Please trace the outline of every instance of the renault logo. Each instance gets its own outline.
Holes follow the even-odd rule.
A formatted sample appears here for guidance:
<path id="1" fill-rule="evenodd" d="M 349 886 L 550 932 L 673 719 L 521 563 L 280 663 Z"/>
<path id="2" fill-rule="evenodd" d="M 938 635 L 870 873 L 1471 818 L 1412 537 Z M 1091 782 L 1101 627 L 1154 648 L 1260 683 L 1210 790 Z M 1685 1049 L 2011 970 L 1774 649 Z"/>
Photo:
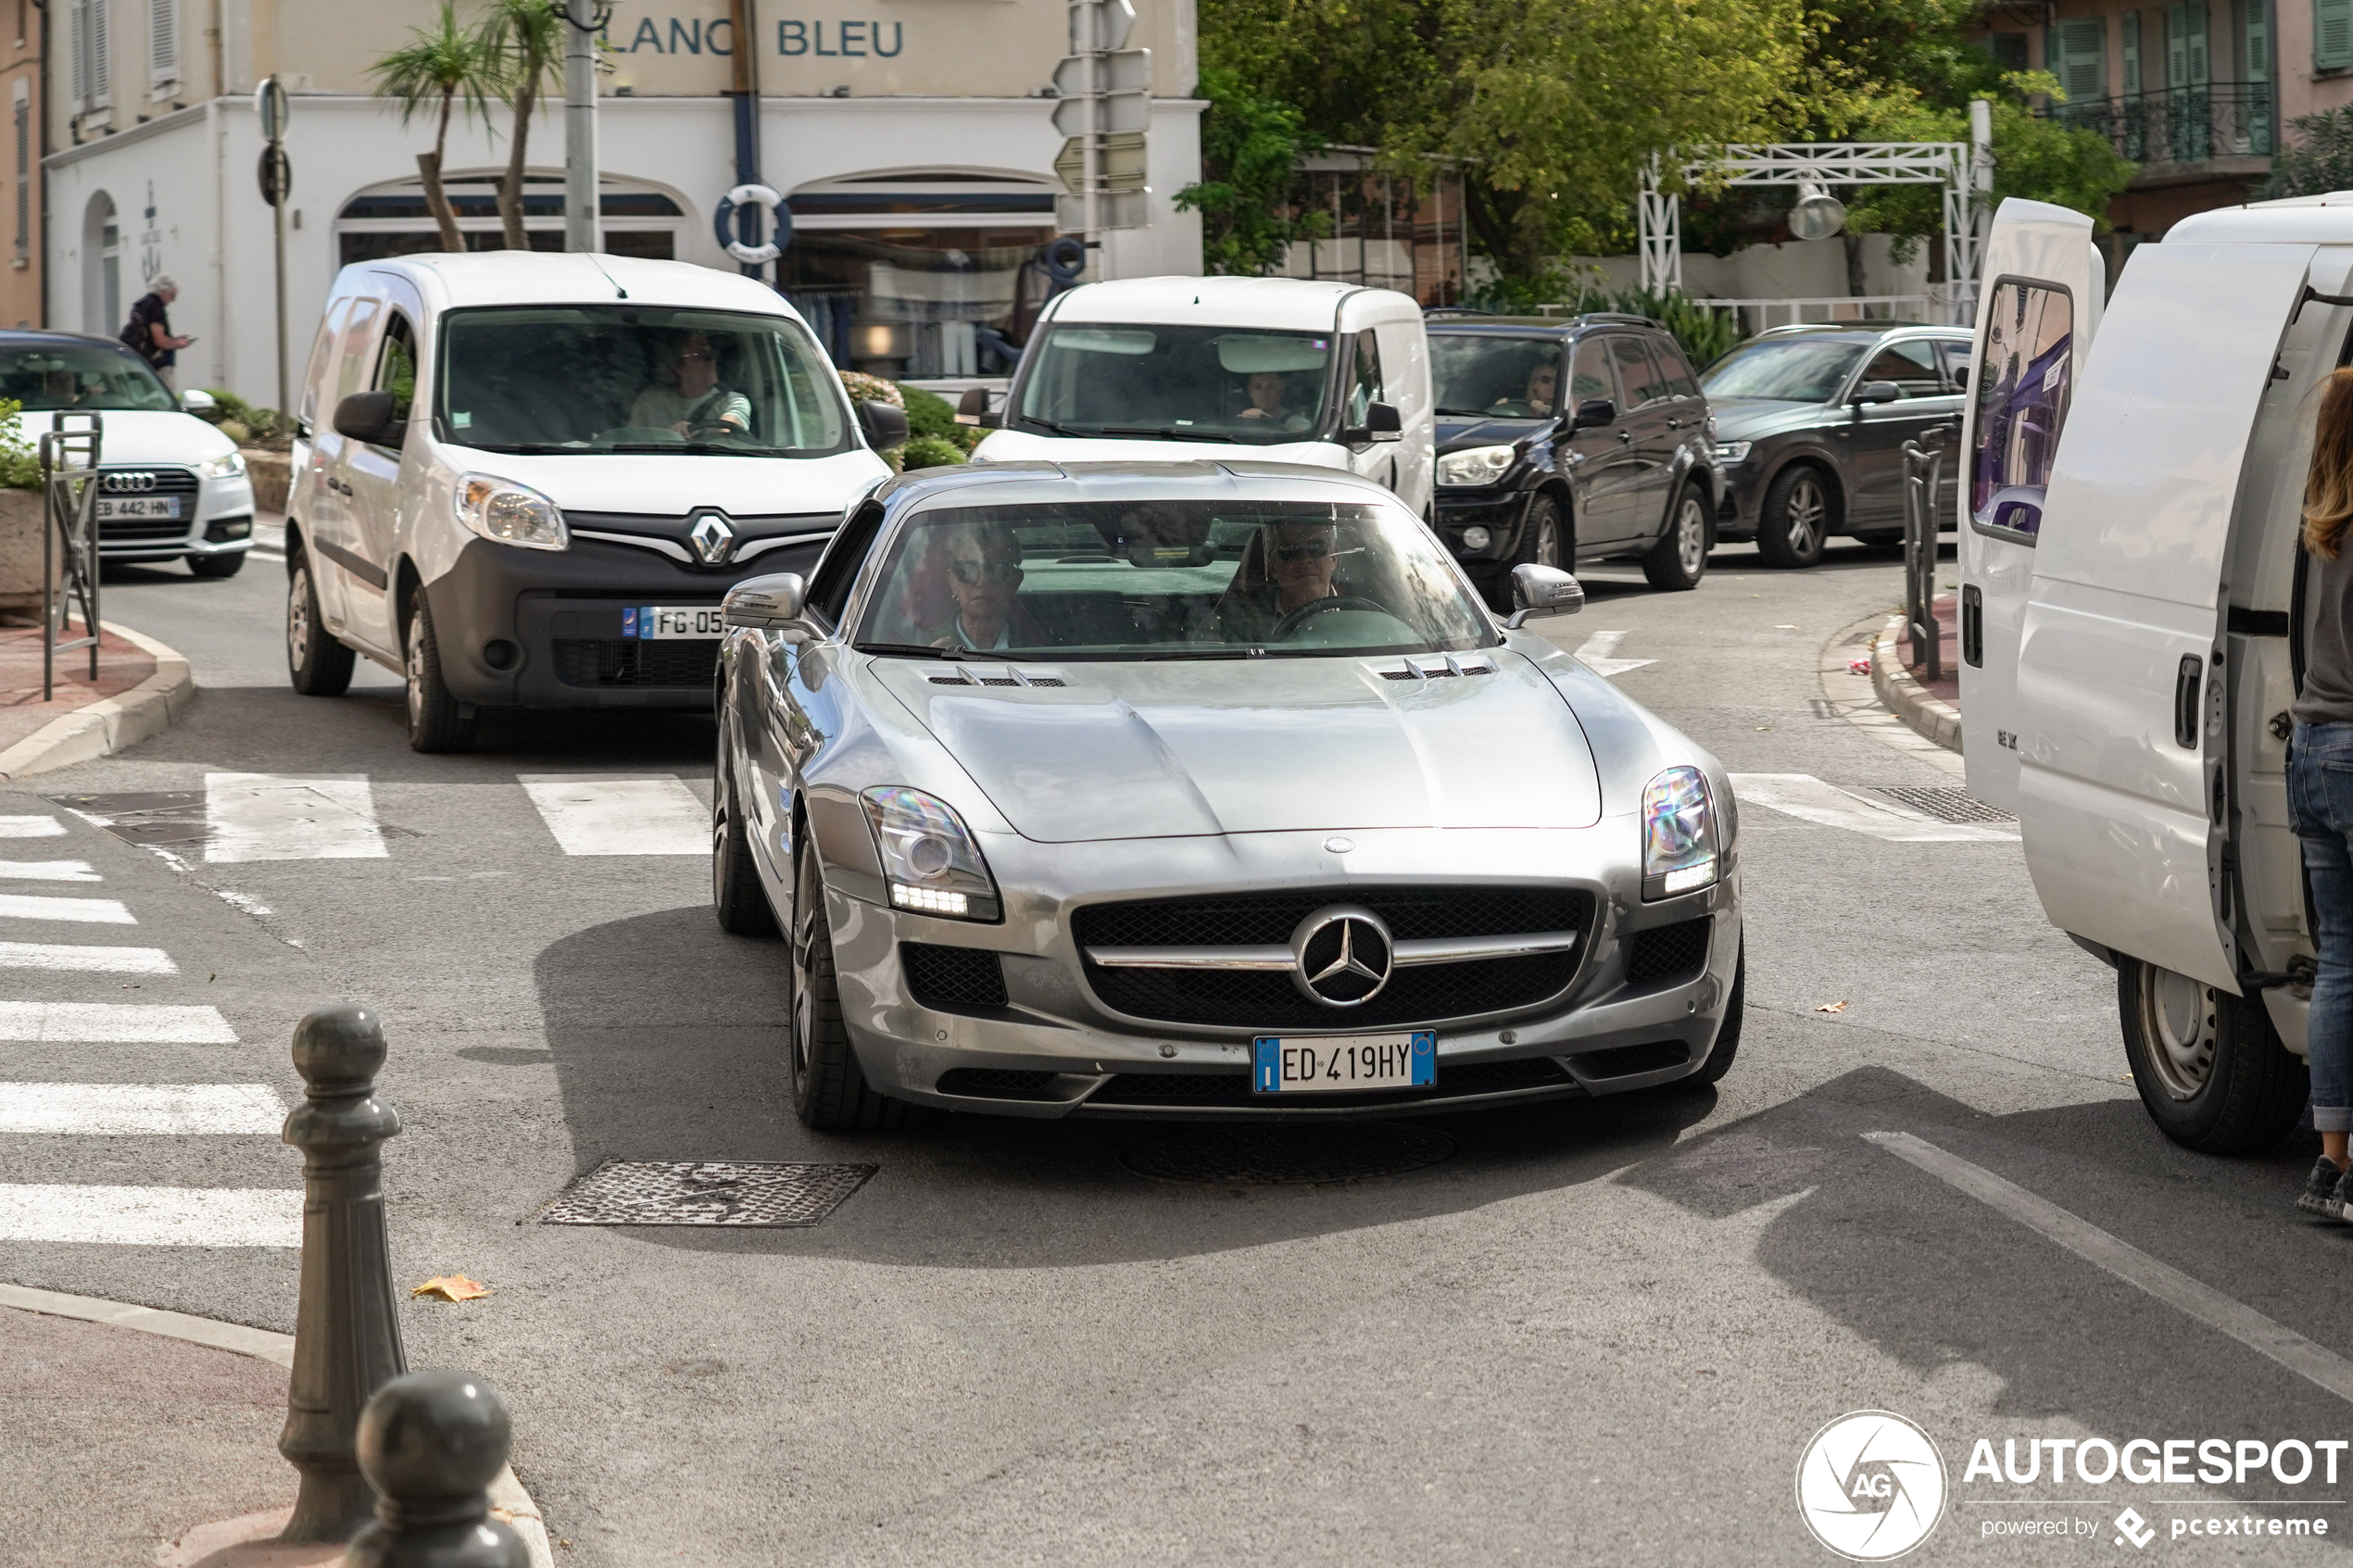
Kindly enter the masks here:
<path id="1" fill-rule="evenodd" d="M 1353 1007 L 1370 999 L 1387 985 L 1392 964 L 1392 942 L 1387 924 L 1371 910 L 1353 906 L 1331 906 L 1311 912 L 1295 929 L 1291 940 L 1293 981 L 1304 995 L 1329 1007 Z"/>
<path id="2" fill-rule="evenodd" d="M 689 532 L 688 538 L 702 564 L 714 567 L 724 562 L 734 548 L 736 537 L 735 531 L 724 516 L 714 512 L 705 512 L 698 515 Z"/>
<path id="3" fill-rule="evenodd" d="M 150 471 L 117 471 L 105 474 L 102 481 L 103 488 L 109 493 L 128 493 L 149 492 L 156 489 L 158 482 L 157 475 Z"/>

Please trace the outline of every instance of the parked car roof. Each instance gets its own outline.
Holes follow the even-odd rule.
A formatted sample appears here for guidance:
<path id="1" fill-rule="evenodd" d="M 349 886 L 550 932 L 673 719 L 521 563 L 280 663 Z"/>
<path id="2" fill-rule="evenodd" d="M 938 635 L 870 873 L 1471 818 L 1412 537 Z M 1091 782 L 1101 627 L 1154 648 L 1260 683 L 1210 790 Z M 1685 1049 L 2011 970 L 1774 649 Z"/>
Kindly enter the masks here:
<path id="1" fill-rule="evenodd" d="M 1755 335 L 1759 338 L 1802 336 L 1836 337 L 1860 342 L 1875 341 L 1896 332 L 1940 332 L 1965 339 L 1971 335 L 1969 329 L 1948 324 L 1908 321 L 1874 321 L 1869 322 L 1790 323 L 1768 327 Z"/>
<path id="2" fill-rule="evenodd" d="M 1503 316 L 1476 313 L 1456 314 L 1452 308 L 1441 308 L 1426 312 L 1428 332 L 1454 334 L 1488 333 L 1523 337 L 1541 332 L 1567 336 L 1583 329 L 1602 325 L 1636 326 L 1664 332 L 1664 326 L 1655 319 L 1625 313 L 1597 312 L 1570 316 Z"/>

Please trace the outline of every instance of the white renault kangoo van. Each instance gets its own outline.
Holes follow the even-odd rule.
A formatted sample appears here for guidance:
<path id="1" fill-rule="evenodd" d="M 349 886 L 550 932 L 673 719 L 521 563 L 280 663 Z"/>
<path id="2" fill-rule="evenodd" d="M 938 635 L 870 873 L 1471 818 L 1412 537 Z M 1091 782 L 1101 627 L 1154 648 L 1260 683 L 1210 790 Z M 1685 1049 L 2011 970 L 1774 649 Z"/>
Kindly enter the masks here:
<path id="1" fill-rule="evenodd" d="M 1335 282 L 1285 279 L 1169 276 L 1086 284 L 1055 296 L 1044 307 L 999 413 L 987 411 L 985 391 L 969 393 L 960 416 L 999 427 L 975 449 L 972 461 L 1148 461 L 1202 456 L 1200 451 L 1171 452 L 1171 443 L 1243 448 L 1250 458 L 1349 470 L 1384 484 L 1428 520 L 1433 499 L 1435 420 L 1428 345 L 1421 307 L 1406 294 Z"/>
<path id="2" fill-rule="evenodd" d="M 2114 967 L 2124 1042 L 2139 1095 L 2155 1123 L 2176 1142 L 2214 1152 L 2263 1147 L 2292 1128 L 2306 1100 L 2303 1058 L 2314 946 L 2286 800 L 2285 766 L 2306 622 L 2300 508 L 2319 383 L 2353 353 L 2353 193 L 2199 213 L 2133 252 L 2108 300 L 2090 220 L 2066 209 L 2012 199 L 1998 209 L 1986 249 L 1964 445 L 1969 478 L 1960 501 L 1962 702 L 1968 787 L 1979 800 L 2016 812 L 2033 884 L 2050 922 Z"/>
<path id="3" fill-rule="evenodd" d="M 294 687 L 309 695 L 341 695 L 360 654 L 405 674 L 410 744 L 424 752 L 463 747 L 483 707 L 702 709 L 711 704 L 724 593 L 745 576 L 810 569 L 849 503 L 889 473 L 876 450 L 906 439 L 904 413 L 886 404 L 852 406 L 814 335 L 778 294 L 747 278 L 687 264 L 577 254 L 496 253 L 410 256 L 346 267 L 334 283 L 304 379 L 287 531 L 287 649 Z"/>

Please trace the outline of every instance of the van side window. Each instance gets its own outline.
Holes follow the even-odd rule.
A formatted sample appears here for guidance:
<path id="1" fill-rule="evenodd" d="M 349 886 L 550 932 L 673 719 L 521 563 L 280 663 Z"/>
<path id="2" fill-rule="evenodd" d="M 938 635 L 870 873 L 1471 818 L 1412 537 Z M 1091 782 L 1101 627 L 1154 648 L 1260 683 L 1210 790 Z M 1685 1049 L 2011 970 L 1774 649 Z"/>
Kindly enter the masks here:
<path id="1" fill-rule="evenodd" d="M 319 331 L 303 381 L 298 417 L 306 426 L 315 425 L 320 417 L 318 405 L 321 390 L 333 368 L 338 337 L 351 304 L 347 297 L 334 303 L 327 312 Z"/>
<path id="2" fill-rule="evenodd" d="M 405 314 L 394 309 L 386 323 L 371 390 L 391 392 L 394 402 L 394 420 L 406 421 L 414 397 L 416 378 L 416 355 L 413 331 Z"/>
<path id="3" fill-rule="evenodd" d="M 1351 428 L 1362 428 L 1367 423 L 1370 404 L 1385 399 L 1378 344 L 1374 332 L 1368 330 L 1357 333 L 1353 382 L 1348 397 L 1344 424 Z"/>
<path id="4" fill-rule="evenodd" d="M 1970 456 L 1969 503 L 1972 526 L 1985 533 L 2033 544 L 2038 536 L 2047 484 L 2071 395 L 2072 300 L 2068 291 L 2057 285 L 2007 278 L 1996 281 L 1986 295 L 1984 349 L 1972 389 L 1976 401 L 1975 446 Z"/>
<path id="5" fill-rule="evenodd" d="M 374 324 L 381 302 L 362 297 L 352 302 L 349 323 L 344 332 L 341 357 L 333 391 L 333 402 L 324 412 L 331 421 L 334 407 L 345 397 L 363 389 L 370 368 L 369 352 L 375 343 Z"/>
<path id="6" fill-rule="evenodd" d="M 832 539 L 813 571 L 804 602 L 805 608 L 832 627 L 839 627 L 853 586 L 884 517 L 884 506 L 876 500 L 862 503 Z"/>

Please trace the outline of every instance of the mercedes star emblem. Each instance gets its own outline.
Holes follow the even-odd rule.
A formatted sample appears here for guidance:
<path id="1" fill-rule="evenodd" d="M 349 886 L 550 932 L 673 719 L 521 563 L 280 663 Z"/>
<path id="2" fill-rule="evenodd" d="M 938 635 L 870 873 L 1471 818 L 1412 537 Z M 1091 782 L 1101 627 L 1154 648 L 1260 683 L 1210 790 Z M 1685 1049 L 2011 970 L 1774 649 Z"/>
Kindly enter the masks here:
<path id="1" fill-rule="evenodd" d="M 1384 921 L 1368 909 L 1353 906 L 1331 906 L 1314 911 L 1299 923 L 1292 935 L 1293 980 L 1303 994 L 1321 1004 L 1338 1008 L 1357 1006 L 1378 994 L 1390 977 L 1392 961 L 1392 940 Z"/>
<path id="2" fill-rule="evenodd" d="M 701 562 L 709 567 L 724 563 L 733 548 L 737 535 L 724 516 L 706 511 L 698 516 L 689 532 L 688 538 Z"/>

